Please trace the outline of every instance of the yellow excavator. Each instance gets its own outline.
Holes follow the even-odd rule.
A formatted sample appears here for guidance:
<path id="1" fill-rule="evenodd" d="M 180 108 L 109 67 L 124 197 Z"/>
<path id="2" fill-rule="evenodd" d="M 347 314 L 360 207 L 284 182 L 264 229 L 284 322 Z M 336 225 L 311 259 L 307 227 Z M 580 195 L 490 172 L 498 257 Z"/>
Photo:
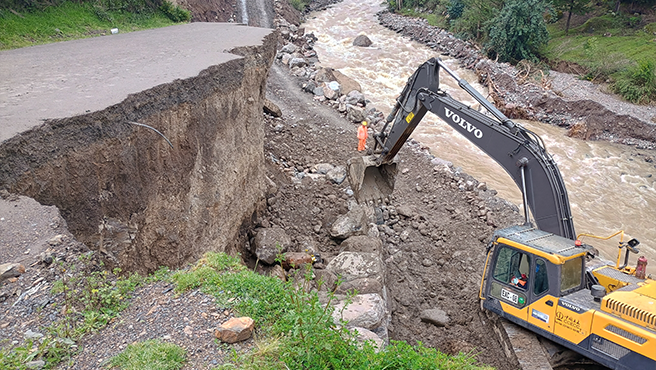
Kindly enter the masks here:
<path id="1" fill-rule="evenodd" d="M 409 79 L 381 131 L 373 135 L 375 142 L 372 155 L 351 158 L 348 162 L 347 176 L 358 202 L 376 202 L 384 199 L 392 193 L 397 170 L 395 156 L 428 111 L 435 114 L 499 163 L 522 191 L 525 223 L 496 231 L 487 247 L 487 256 L 483 272 L 479 295 L 484 308 L 557 343 L 612 369 L 633 370 L 656 370 L 656 282 L 646 275 L 647 260 L 643 257 L 638 258 L 636 267 L 629 267 L 629 254 L 638 252 L 636 239 L 625 242 L 622 231 L 603 239 L 619 236 L 618 257 L 614 264 L 595 257 L 594 248 L 582 242 L 582 238 L 598 238 L 592 235 L 575 233 L 567 192 L 560 171 L 538 135 L 509 119 L 465 81 L 461 79 L 438 58 L 433 58 L 420 66 Z M 439 87 L 440 68 L 446 72 L 486 110 L 486 115 L 455 100 Z"/>

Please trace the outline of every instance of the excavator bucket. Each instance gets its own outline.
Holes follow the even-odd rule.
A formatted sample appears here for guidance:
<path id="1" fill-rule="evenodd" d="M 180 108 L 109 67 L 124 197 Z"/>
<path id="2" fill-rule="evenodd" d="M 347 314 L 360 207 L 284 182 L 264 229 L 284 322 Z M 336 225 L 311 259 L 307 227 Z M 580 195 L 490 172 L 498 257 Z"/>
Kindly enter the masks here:
<path id="1" fill-rule="evenodd" d="M 377 203 L 382 201 L 388 197 L 393 192 L 397 169 L 397 163 L 376 165 L 376 156 L 362 156 L 350 158 L 347 162 L 347 176 L 356 200 L 360 203 L 372 201 Z"/>

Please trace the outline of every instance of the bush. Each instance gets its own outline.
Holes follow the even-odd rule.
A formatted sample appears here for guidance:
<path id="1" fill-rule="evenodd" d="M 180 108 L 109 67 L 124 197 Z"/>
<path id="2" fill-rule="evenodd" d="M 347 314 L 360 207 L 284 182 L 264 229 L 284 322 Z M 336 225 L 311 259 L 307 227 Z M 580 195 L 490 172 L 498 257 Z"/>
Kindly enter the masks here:
<path id="1" fill-rule="evenodd" d="M 293 7 L 300 12 L 304 12 L 306 8 L 310 1 L 311 0 L 289 0 L 289 1 L 292 6 Z"/>
<path id="2" fill-rule="evenodd" d="M 473 39 L 479 42 L 486 42 L 488 38 L 490 21 L 496 17 L 504 2 L 497 0 L 463 0 L 464 6 L 463 12 L 459 18 L 452 21 L 452 27 L 451 31 L 458 35 L 458 37 L 465 39 Z"/>
<path id="3" fill-rule="evenodd" d="M 516 62 L 525 59 L 534 61 L 538 59 L 538 50 L 549 42 L 549 36 L 543 14 L 549 9 L 548 4 L 543 0 L 509 0 L 505 4 L 497 17 L 491 21 L 492 26 L 489 35 L 490 39 L 488 46 L 504 61 Z"/>
<path id="4" fill-rule="evenodd" d="M 644 103 L 648 103 L 653 100 L 656 100 L 656 62 L 649 60 L 638 62 L 638 65 L 632 68 L 627 70 L 619 76 L 617 80 L 612 86 L 613 91 L 617 93 L 630 102 L 638 104 Z"/>
<path id="5" fill-rule="evenodd" d="M 465 3 L 461 0 L 450 0 L 449 4 L 447 7 L 447 13 L 450 19 L 453 20 L 460 18 L 463 12 L 465 7 Z"/>
<path id="6" fill-rule="evenodd" d="M 174 22 L 180 23 L 181 22 L 187 22 L 191 20 L 191 12 L 176 5 L 167 0 L 165 0 L 163 4 L 160 6 L 160 10 L 170 19 Z"/>
<path id="7" fill-rule="evenodd" d="M 656 22 L 648 24 L 644 27 L 644 31 L 650 34 L 656 35 Z"/>

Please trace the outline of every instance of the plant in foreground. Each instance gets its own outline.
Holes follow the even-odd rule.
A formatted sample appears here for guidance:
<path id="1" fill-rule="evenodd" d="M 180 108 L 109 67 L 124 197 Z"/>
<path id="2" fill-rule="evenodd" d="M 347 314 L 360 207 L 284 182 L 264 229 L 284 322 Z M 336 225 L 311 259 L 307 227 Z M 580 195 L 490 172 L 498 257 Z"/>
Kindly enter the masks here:
<path id="1" fill-rule="evenodd" d="M 186 361 L 185 356 L 185 350 L 179 346 L 169 343 L 165 343 L 158 340 L 150 340 L 129 345 L 124 351 L 111 359 L 108 364 L 113 367 L 117 367 L 122 370 L 174 370 L 181 369 Z"/>
<path id="2" fill-rule="evenodd" d="M 488 368 L 476 366 L 474 356 L 466 354 L 452 357 L 420 344 L 412 346 L 404 342 L 393 342 L 379 353 L 371 342 L 361 344 L 356 341 L 355 334 L 349 330 L 343 322 L 336 326 L 333 317 L 334 308 L 332 302 L 337 297 L 332 293 L 327 293 L 326 299 L 320 300 L 317 292 L 303 289 L 304 284 L 296 285 L 292 282 L 283 282 L 277 278 L 261 276 L 245 268 L 237 257 L 231 257 L 224 254 L 208 253 L 193 269 L 176 273 L 173 278 L 178 284 L 178 292 L 197 288 L 216 297 L 216 302 L 222 307 L 231 307 L 239 315 L 247 315 L 254 319 L 258 328 L 254 342 L 256 348 L 244 354 L 233 353 L 232 362 L 221 365 L 218 369 L 373 369 L 418 369 L 479 370 Z M 296 271 L 304 276 L 306 281 L 312 279 L 312 266 L 306 265 L 304 270 Z"/>

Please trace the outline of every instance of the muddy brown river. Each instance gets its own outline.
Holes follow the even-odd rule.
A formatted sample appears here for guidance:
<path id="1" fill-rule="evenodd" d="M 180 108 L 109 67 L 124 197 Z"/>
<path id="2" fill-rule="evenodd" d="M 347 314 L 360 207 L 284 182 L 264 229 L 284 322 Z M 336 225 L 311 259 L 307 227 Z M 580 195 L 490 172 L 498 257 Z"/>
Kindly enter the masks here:
<path id="1" fill-rule="evenodd" d="M 649 260 L 648 272 L 656 276 L 656 230 L 653 226 L 656 212 L 656 168 L 635 155 L 637 151 L 626 146 L 604 142 L 584 141 L 567 137 L 563 128 L 531 121 L 517 121 L 541 136 L 557 163 L 565 179 L 577 233 L 586 233 L 602 236 L 608 236 L 620 230 L 625 231 L 624 242 L 633 237 L 641 241 L 639 249 Z M 319 38 L 315 45 L 322 66 L 335 68 L 361 83 L 364 95 L 387 116 L 410 75 L 426 60 L 439 55 L 433 50 L 382 26 L 377 21 L 376 12 L 384 9 L 379 0 L 346 0 L 328 9 L 311 15 L 303 26 Z M 500 196 L 522 207 L 521 194 L 510 177 L 496 162 L 434 115 L 428 114 L 413 134 L 415 139 L 429 146 L 435 156 L 447 160 L 497 191 Z M 442 73 L 440 81 L 441 87 L 458 100 L 474 107 L 478 105 L 449 75 Z M 616 261 L 618 237 L 604 242 L 583 238 L 585 242 L 598 248 L 605 259 Z M 469 70 L 460 69 L 456 61 L 442 56 L 451 69 L 486 96 L 487 92 L 477 81 L 475 74 Z M 354 47 L 351 42 L 361 33 L 372 39 L 373 45 L 367 48 Z M 631 254 L 631 265 L 635 264 L 637 256 Z"/>

